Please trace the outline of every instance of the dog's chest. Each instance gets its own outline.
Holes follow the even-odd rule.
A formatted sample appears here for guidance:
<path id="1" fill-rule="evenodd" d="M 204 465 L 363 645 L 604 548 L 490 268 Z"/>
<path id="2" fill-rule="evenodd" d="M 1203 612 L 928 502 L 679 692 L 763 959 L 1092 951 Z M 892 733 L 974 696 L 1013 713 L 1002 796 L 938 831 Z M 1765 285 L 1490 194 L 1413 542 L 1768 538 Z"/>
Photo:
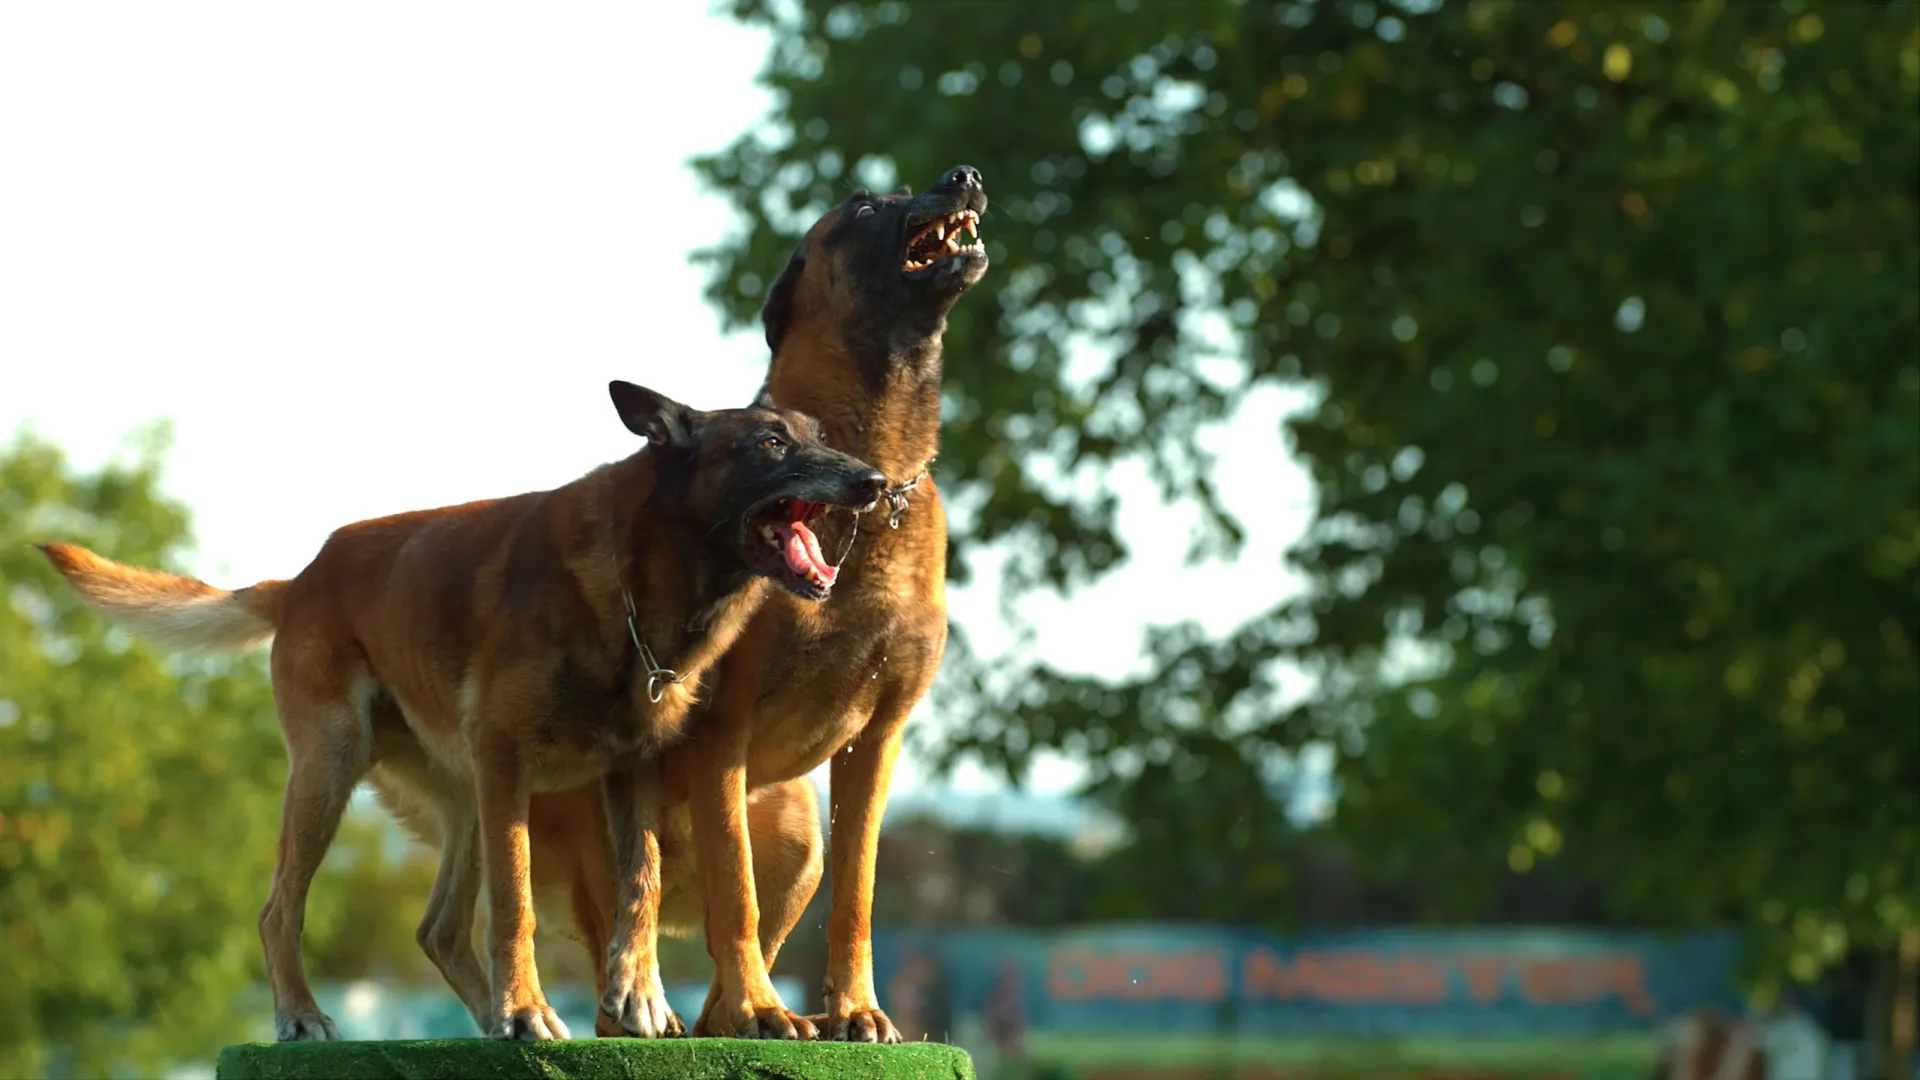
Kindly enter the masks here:
<path id="1" fill-rule="evenodd" d="M 944 641 L 942 616 L 929 605 L 901 604 L 896 597 L 885 603 L 851 604 L 817 618 L 792 624 L 761 670 L 753 714 L 750 783 L 763 785 L 809 772 L 857 737 L 883 702 L 917 694 L 938 663 Z"/>

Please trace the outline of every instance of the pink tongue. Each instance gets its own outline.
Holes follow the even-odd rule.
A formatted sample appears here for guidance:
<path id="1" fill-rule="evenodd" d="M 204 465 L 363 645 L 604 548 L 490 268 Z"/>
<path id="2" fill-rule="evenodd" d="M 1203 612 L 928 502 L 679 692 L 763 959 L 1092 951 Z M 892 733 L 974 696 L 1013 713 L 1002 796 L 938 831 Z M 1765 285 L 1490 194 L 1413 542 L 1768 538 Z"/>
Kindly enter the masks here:
<path id="1" fill-rule="evenodd" d="M 809 570 L 828 583 L 834 582 L 838 571 L 824 559 L 816 537 L 804 522 L 795 521 L 773 524 L 782 542 L 782 551 L 788 568 L 797 575 L 807 578 Z"/>

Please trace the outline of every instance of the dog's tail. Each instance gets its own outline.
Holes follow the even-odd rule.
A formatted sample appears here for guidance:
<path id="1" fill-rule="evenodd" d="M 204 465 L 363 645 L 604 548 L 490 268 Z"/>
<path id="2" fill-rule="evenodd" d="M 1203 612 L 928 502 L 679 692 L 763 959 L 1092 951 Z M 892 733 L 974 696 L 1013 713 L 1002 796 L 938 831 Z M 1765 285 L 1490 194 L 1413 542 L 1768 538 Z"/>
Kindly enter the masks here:
<path id="1" fill-rule="evenodd" d="M 234 591 L 222 590 L 190 577 L 129 566 L 102 557 L 82 547 L 65 543 L 37 545 L 89 606 L 161 646 L 173 651 L 226 652 L 248 649 L 273 637 L 279 618 L 285 581 L 271 580 Z"/>

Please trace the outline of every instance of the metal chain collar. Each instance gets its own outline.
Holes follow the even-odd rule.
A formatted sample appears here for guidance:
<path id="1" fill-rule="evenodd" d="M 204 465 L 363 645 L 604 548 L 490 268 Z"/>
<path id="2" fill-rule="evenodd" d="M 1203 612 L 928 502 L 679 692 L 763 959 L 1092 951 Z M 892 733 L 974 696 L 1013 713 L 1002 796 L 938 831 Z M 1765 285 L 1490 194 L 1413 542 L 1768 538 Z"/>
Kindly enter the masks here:
<path id="1" fill-rule="evenodd" d="M 648 676 L 647 691 L 650 703 L 658 704 L 663 697 L 667 686 L 684 682 L 685 676 L 673 670 L 660 665 L 646 644 L 642 642 L 637 630 L 637 612 L 629 591 L 623 586 L 621 591 L 627 614 L 627 624 L 642 663 L 646 666 Z"/>
<path id="2" fill-rule="evenodd" d="M 901 519 L 907 510 L 910 493 L 915 490 L 919 482 L 929 476 L 934 459 L 930 457 L 920 471 L 912 478 L 888 490 L 883 496 L 889 507 L 888 524 L 891 529 L 899 529 Z"/>

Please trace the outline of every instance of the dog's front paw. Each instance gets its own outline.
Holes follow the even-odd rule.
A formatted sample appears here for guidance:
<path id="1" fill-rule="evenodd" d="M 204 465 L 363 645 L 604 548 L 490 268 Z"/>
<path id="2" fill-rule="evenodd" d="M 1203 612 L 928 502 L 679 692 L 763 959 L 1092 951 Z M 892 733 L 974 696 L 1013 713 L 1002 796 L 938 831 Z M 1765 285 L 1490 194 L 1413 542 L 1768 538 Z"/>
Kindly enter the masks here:
<path id="1" fill-rule="evenodd" d="M 876 1005 L 864 1006 L 843 1006 L 840 1012 L 823 1014 L 809 1018 L 821 1032 L 821 1038 L 828 1041 L 896 1044 L 903 1041 L 901 1035 L 882 1010 Z"/>
<path id="2" fill-rule="evenodd" d="M 282 1042 L 328 1042 L 341 1040 L 338 1031 L 331 1019 L 317 1010 L 275 1016 L 275 1027 L 276 1040 Z"/>
<path id="3" fill-rule="evenodd" d="M 525 1005 L 499 1011 L 488 1033 L 491 1039 L 506 1041 L 544 1041 L 569 1039 L 571 1033 L 544 999 L 537 996 Z"/>
<path id="4" fill-rule="evenodd" d="M 745 1000 L 730 1004 L 724 1000 L 716 1001 L 709 1007 L 694 1028 L 695 1037 L 730 1037 L 751 1039 L 814 1040 L 819 1033 L 807 1018 L 789 1011 L 777 1000 L 760 1006 Z"/>
<path id="5" fill-rule="evenodd" d="M 686 1033 L 685 1025 L 669 1005 L 657 980 L 649 978 L 607 986 L 600 1000 L 602 1015 L 617 1023 L 623 1034 L 641 1038 L 678 1038 Z"/>

